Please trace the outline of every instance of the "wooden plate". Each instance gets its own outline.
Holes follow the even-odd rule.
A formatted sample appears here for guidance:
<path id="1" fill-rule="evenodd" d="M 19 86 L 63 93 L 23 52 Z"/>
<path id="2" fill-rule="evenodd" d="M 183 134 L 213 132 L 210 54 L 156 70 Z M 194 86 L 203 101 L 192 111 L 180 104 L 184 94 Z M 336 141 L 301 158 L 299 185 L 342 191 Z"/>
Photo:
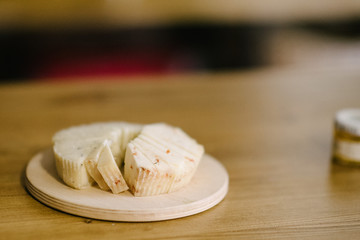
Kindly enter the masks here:
<path id="1" fill-rule="evenodd" d="M 227 192 L 229 179 L 228 174 L 224 167 L 215 159 L 209 155 L 205 155 L 201 161 L 197 171 L 190 184 L 182 189 L 173 193 L 147 197 L 135 197 L 128 191 L 117 195 L 101 190 L 95 186 L 82 190 L 73 189 L 64 184 L 61 179 L 57 176 L 53 154 L 50 148 L 39 153 L 32 158 L 29 163 L 26 170 L 26 179 L 25 183 L 26 187 L 31 194 L 42 203 L 59 210 L 69 213 L 85 217 L 104 220 L 137 222 L 156 221 L 178 218 L 187 216 L 202 212 L 214 206 L 224 198 Z"/>

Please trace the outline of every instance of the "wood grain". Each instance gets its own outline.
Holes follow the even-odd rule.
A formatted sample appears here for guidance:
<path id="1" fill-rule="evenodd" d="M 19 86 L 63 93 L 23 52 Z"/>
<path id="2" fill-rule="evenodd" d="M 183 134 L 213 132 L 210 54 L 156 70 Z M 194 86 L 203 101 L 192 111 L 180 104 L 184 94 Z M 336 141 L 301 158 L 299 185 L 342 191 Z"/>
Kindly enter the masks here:
<path id="1" fill-rule="evenodd" d="M 354 239 L 360 235 L 360 169 L 331 164 L 332 123 L 335 112 L 346 107 L 360 107 L 360 69 L 333 69 L 267 69 L 238 73 L 186 75 L 137 78 L 130 82 L 59 84 L 28 84 L 6 85 L 0 86 L 0 238 L 13 239 L 139 239 Z M 34 199 L 25 191 L 21 178 L 24 169 L 31 156 L 43 149 L 49 147 L 52 134 L 61 128 L 82 123 L 108 120 L 120 120 L 145 123 L 163 121 L 179 126 L 205 146 L 207 152 L 221 161 L 228 171 L 230 178 L 229 191 L 225 199 L 212 209 L 193 216 L 169 221 L 149 223 L 120 223 L 92 220 L 63 213 L 47 207 Z"/>
<path id="2" fill-rule="evenodd" d="M 199 22 L 206 23 L 263 23 L 276 23 L 310 21 L 316 21 L 320 22 L 343 19 L 356 18 L 359 14 L 360 5 L 358 1 L 344 0 L 340 4 L 335 0 L 319 0 L 315 2 L 310 0 L 292 0 L 240 1 L 224 0 L 220 2 L 215 0 L 186 0 L 169 2 L 164 0 L 122 1 L 91 1 L 81 0 L 75 1 L 63 0 L 61 6 L 56 2 L 41 0 L 26 1 L 20 0 L 1 0 L 0 5 L 0 29 L 18 28 L 23 29 L 37 29 L 72 28 L 101 29 L 115 27 L 137 27 L 165 25 Z"/>

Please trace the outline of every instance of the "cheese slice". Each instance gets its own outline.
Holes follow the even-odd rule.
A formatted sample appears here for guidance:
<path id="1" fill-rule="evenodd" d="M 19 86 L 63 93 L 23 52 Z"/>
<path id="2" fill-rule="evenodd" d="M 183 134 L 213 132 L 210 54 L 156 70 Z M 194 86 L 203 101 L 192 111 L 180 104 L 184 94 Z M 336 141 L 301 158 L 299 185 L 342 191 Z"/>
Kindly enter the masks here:
<path id="1" fill-rule="evenodd" d="M 112 122 L 108 123 L 97 123 L 73 127 L 62 130 L 56 133 L 53 137 L 53 149 L 56 161 L 56 166 L 59 177 L 69 186 L 78 189 L 88 188 L 95 180 L 101 189 L 108 189 L 100 177 L 100 174 L 97 168 L 97 164 L 100 153 L 106 142 L 110 149 L 115 162 L 118 168 L 122 164 L 125 154 L 124 150 L 127 143 L 139 133 L 142 127 L 141 125 L 122 122 Z"/>
<path id="2" fill-rule="evenodd" d="M 113 193 L 120 193 L 129 189 L 121 173 L 119 168 L 116 163 L 112 153 L 108 144 L 105 144 L 100 154 L 98 159 L 97 168 L 101 175 L 104 180 Z"/>
<path id="3" fill-rule="evenodd" d="M 86 169 L 89 175 L 93 178 L 100 188 L 104 190 L 108 190 L 110 189 L 98 169 L 98 162 L 100 155 L 101 151 L 102 152 L 107 141 L 104 141 L 103 143 L 98 146 L 89 154 L 84 162 Z"/>
<path id="4" fill-rule="evenodd" d="M 172 192 L 177 190 L 188 184 L 192 178 L 202 157 L 204 152 L 204 148 L 180 129 L 161 123 L 159 124 L 152 124 L 145 126 L 137 137 L 128 144 L 125 157 L 124 176 L 130 189 L 135 196 L 149 196 Z"/>

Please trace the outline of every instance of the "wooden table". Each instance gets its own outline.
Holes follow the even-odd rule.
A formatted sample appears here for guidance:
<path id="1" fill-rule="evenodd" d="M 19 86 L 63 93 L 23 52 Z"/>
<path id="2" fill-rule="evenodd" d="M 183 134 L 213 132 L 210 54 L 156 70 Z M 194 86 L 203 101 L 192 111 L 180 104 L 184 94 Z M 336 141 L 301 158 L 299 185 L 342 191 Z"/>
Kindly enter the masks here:
<path id="1" fill-rule="evenodd" d="M 159 26 L 194 22 L 222 24 L 247 23 L 285 23 L 313 21 L 322 23 L 326 21 L 335 21 L 345 19 L 358 18 L 360 11 L 360 2 L 355 0 L 342 0 L 340 4 L 338 0 L 266 0 L 260 1 L 244 0 L 240 1 L 226 0 L 219 1 L 215 0 L 183 0 L 179 1 L 153 0 L 131 1 L 97 1 L 79 0 L 75 2 L 71 0 L 62 0 L 60 5 L 57 1 L 37 0 L 28 1 L 20 0 L 1 0 L 0 5 L 0 30 L 17 29 L 39 30 L 70 29 L 102 29 L 106 28 Z"/>
<path id="2" fill-rule="evenodd" d="M 143 77 L 124 82 L 60 84 L 30 84 L 4 85 L 0 87 L 0 239 L 199 239 L 354 239 L 360 235 L 360 170 L 331 164 L 331 148 L 333 116 L 337 110 L 347 107 L 360 107 L 360 69 L 341 70 L 333 68 L 324 70 L 268 69 L 237 73 L 184 75 L 156 77 Z M 92 220 L 67 214 L 47 207 L 30 196 L 23 187 L 23 175 L 26 164 L 35 153 L 51 145 L 51 137 L 54 132 L 64 127 L 83 123 L 110 120 L 121 120 L 145 123 L 164 121 L 181 127 L 192 136 L 205 145 L 207 152 L 221 161 L 230 174 L 230 186 L 228 194 L 224 200 L 212 209 L 196 215 L 175 220 L 149 223 L 127 223 Z"/>

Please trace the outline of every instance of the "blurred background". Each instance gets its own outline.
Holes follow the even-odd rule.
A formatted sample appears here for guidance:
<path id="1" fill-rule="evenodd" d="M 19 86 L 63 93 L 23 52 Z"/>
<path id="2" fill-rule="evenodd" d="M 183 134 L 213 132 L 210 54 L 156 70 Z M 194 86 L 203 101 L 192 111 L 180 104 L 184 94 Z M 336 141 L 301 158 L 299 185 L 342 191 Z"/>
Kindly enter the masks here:
<path id="1" fill-rule="evenodd" d="M 126 1 L 120 0 L 88 1 L 0 0 L 0 82 L 7 83 L 29 81 L 85 81 L 93 77 L 106 81 L 110 79 L 120 81 L 131 76 L 173 74 L 195 72 L 215 72 L 244 70 L 271 66 L 290 67 L 322 67 L 333 68 L 360 67 L 360 0 L 354 0 L 285 0 L 240 1 L 230 0 L 189 0 L 175 1 L 153 0 L 138 0 Z"/>

